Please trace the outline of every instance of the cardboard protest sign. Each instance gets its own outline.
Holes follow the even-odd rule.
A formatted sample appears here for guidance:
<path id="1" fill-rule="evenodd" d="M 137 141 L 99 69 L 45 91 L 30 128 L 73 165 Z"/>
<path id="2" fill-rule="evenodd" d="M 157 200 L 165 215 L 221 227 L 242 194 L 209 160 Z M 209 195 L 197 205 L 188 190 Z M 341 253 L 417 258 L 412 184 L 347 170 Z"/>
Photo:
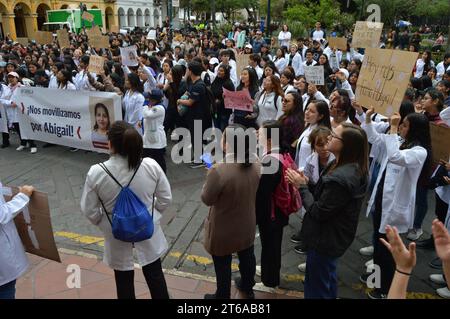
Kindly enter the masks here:
<path id="1" fill-rule="evenodd" d="M 88 36 L 88 41 L 90 46 L 96 48 L 109 48 L 110 45 L 108 36 L 98 35 L 99 34 L 95 34 Z"/>
<path id="2" fill-rule="evenodd" d="M 361 21 L 357 21 L 355 27 L 352 39 L 352 48 L 378 48 L 383 27 L 384 23 L 375 22 Z"/>
<path id="3" fill-rule="evenodd" d="M 66 29 L 60 29 L 62 30 L 57 30 L 57 37 L 59 44 L 60 47 L 62 48 L 66 48 L 70 47 L 70 42 L 69 35 Z"/>
<path id="4" fill-rule="evenodd" d="M 19 235 L 26 251 L 27 252 L 41 257 L 59 262 L 61 261 L 55 242 L 53 234 L 52 226 L 47 194 L 38 191 L 34 191 L 30 199 L 29 205 L 20 213 L 15 217 L 14 221 Z M 12 197 L 20 191 L 17 187 L 3 187 L 1 190 L 7 201 L 11 200 Z"/>
<path id="5" fill-rule="evenodd" d="M 35 34 L 35 38 L 36 42 L 42 45 L 48 44 L 52 44 L 53 42 L 53 34 L 52 32 L 42 31 L 36 31 Z"/>
<path id="6" fill-rule="evenodd" d="M 253 107 L 254 100 L 252 100 L 249 92 L 247 89 L 239 91 L 231 91 L 223 88 L 223 93 L 225 108 L 230 109 L 234 109 L 246 111 L 253 112 Z"/>
<path id="7" fill-rule="evenodd" d="M 439 160 L 443 160 L 447 162 L 449 161 L 450 151 L 450 128 L 442 126 L 437 125 L 433 123 L 430 123 L 430 132 L 432 145 L 433 159 L 433 164 L 438 165 Z"/>
<path id="8" fill-rule="evenodd" d="M 137 53 L 137 49 L 135 45 L 131 46 L 125 47 L 123 49 L 121 46 L 120 50 L 122 61 L 122 65 L 131 66 L 138 66 L 139 62 Z"/>
<path id="9" fill-rule="evenodd" d="M 327 37 L 328 45 L 331 48 L 336 48 L 342 51 L 347 51 L 347 39 L 344 37 L 329 37 L 328 39 Z"/>
<path id="10" fill-rule="evenodd" d="M 323 85 L 325 84 L 324 75 L 324 69 L 323 65 L 319 66 L 305 66 L 304 68 L 306 81 L 311 84 L 318 85 Z"/>
<path id="11" fill-rule="evenodd" d="M 390 117 L 394 112 L 398 111 L 409 81 L 410 75 L 418 57 L 418 53 L 396 50 L 367 48 L 365 54 L 355 93 L 357 102 L 366 107 L 374 107 L 376 112 Z"/>
<path id="12" fill-rule="evenodd" d="M 104 72 L 104 64 L 105 58 L 101 56 L 95 55 L 91 55 L 89 61 L 89 72 L 94 72 L 92 73 L 100 74 Z"/>
<path id="13" fill-rule="evenodd" d="M 16 42 L 17 42 L 23 46 L 25 47 L 28 46 L 29 42 L 29 39 L 25 37 L 18 37 L 17 39 L 16 37 Z"/>
<path id="14" fill-rule="evenodd" d="M 88 12 L 89 11 L 84 11 L 84 13 L 82 15 L 82 19 L 83 19 L 89 22 L 93 22 L 94 20 L 94 15 Z"/>
<path id="15" fill-rule="evenodd" d="M 237 55 L 236 56 L 236 73 L 238 78 L 240 78 L 241 73 L 243 69 L 249 65 L 249 54 L 239 54 Z"/>
<path id="16" fill-rule="evenodd" d="M 59 145 L 105 153 L 109 151 L 108 146 L 107 131 L 110 124 L 122 119 L 121 102 L 121 97 L 114 93 L 108 92 L 63 90 L 24 86 L 16 89 L 13 98 L 18 106 L 18 119 L 20 126 L 22 138 L 41 141 Z M 98 114 L 106 116 L 105 120 L 98 120 Z"/>
<path id="17" fill-rule="evenodd" d="M 147 39 L 151 39 L 156 40 L 156 30 L 152 29 L 148 32 L 147 37 Z"/>
<path id="18" fill-rule="evenodd" d="M 6 115 L 6 111 L 3 105 L 3 104 L 0 103 L 0 132 L 4 133 L 8 133 L 7 119 Z"/>
<path id="19" fill-rule="evenodd" d="M 111 25 L 110 28 L 110 30 L 108 31 L 115 33 L 119 33 L 119 26 L 115 25 Z"/>

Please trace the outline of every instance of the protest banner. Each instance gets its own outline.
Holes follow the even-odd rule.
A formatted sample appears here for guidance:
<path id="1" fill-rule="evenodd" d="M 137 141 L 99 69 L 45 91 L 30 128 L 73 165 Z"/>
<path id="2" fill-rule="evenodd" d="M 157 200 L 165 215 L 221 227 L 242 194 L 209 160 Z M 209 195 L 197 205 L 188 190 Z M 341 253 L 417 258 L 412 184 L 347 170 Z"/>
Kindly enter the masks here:
<path id="1" fill-rule="evenodd" d="M 105 58 L 102 56 L 95 55 L 91 55 L 89 61 L 89 72 L 91 72 L 96 74 L 100 74 L 104 72 L 104 64 Z"/>
<path id="2" fill-rule="evenodd" d="M 450 128 L 442 126 L 437 125 L 433 123 L 430 123 L 430 132 L 432 145 L 433 161 L 434 166 L 439 164 L 439 160 L 443 160 L 447 162 L 449 161 L 450 151 Z"/>
<path id="3" fill-rule="evenodd" d="M 119 33 L 119 26 L 115 25 L 111 25 L 109 31 L 115 33 Z"/>
<path id="4" fill-rule="evenodd" d="M 383 27 L 383 23 L 378 22 L 358 21 L 355 26 L 352 39 L 352 48 L 378 48 Z"/>
<path id="5" fill-rule="evenodd" d="M 399 110 L 402 101 L 407 87 L 412 70 L 418 57 L 418 53 L 396 50 L 366 48 L 365 54 L 357 84 L 355 93 L 357 102 L 363 106 L 368 107 L 374 107 L 376 112 L 388 116 L 388 117 Z"/>
<path id="6" fill-rule="evenodd" d="M 25 47 L 28 46 L 29 42 L 29 39 L 25 37 L 18 37 L 17 39 L 16 37 L 16 42 L 17 42 L 23 46 Z"/>
<path id="7" fill-rule="evenodd" d="M 342 51 L 347 51 L 347 39 L 344 37 L 329 37 L 328 39 L 327 37 L 328 45 L 331 48 L 336 48 Z"/>
<path id="8" fill-rule="evenodd" d="M 241 73 L 243 69 L 249 65 L 249 54 L 239 54 L 237 55 L 236 56 L 236 73 L 238 78 L 240 78 Z"/>
<path id="9" fill-rule="evenodd" d="M 88 37 L 88 41 L 90 46 L 96 48 L 109 48 L 110 44 L 108 35 L 104 36 L 100 33 L 101 34 L 92 34 L 89 36 Z"/>
<path id="10" fill-rule="evenodd" d="M 323 66 L 305 66 L 304 69 L 306 81 L 307 83 L 317 85 L 324 85 L 325 81 L 324 80 L 324 70 Z"/>
<path id="11" fill-rule="evenodd" d="M 223 93 L 225 108 L 229 109 L 233 109 L 246 111 L 253 112 L 253 106 L 254 100 L 252 100 L 249 92 L 247 89 L 239 91 L 231 91 L 223 88 Z"/>
<path id="12" fill-rule="evenodd" d="M 124 48 L 120 47 L 120 51 L 122 60 L 122 65 L 131 66 L 138 66 L 139 62 L 137 53 L 137 49 L 135 45 L 131 46 L 125 47 Z"/>
<path id="13" fill-rule="evenodd" d="M 66 29 L 59 29 L 61 30 L 57 30 L 57 37 L 59 44 L 61 48 L 69 48 L 70 46 L 70 42 L 69 35 Z"/>
<path id="14" fill-rule="evenodd" d="M 48 259 L 61 262 L 60 256 L 55 243 L 52 226 L 47 194 L 38 191 L 34 191 L 30 199 L 28 206 L 14 218 L 14 222 L 26 252 Z M 12 197 L 20 191 L 17 187 L 2 187 L 1 192 L 7 201 L 11 200 Z"/>
<path id="15" fill-rule="evenodd" d="M 35 87 L 21 87 L 16 89 L 12 98 L 19 108 L 19 120 L 22 138 L 42 141 L 54 144 L 105 153 L 108 151 L 106 131 L 113 122 L 122 119 L 121 98 L 117 94 L 108 92 L 59 90 Z"/>
<path id="16" fill-rule="evenodd" d="M 48 44 L 52 44 L 53 42 L 53 34 L 52 32 L 42 31 L 36 31 L 35 34 L 35 38 L 36 42 L 42 45 Z"/>
<path id="17" fill-rule="evenodd" d="M 6 111 L 3 105 L 3 104 L 0 103 L 0 132 L 7 133 L 8 133 L 7 119 L 6 115 Z"/>
<path id="18" fill-rule="evenodd" d="M 89 11 L 84 11 L 84 13 L 82 15 L 82 19 L 83 19 L 89 22 L 93 22 L 94 20 L 94 15 L 88 12 Z"/>

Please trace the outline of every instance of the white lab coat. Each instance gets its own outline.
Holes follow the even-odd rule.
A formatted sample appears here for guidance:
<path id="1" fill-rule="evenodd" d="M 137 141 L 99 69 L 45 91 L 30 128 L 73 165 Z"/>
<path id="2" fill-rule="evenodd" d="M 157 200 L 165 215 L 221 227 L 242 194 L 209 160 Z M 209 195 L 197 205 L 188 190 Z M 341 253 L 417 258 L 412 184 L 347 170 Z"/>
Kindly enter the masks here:
<path id="1" fill-rule="evenodd" d="M 307 60 L 305 60 L 306 61 L 303 61 L 302 65 L 304 66 L 302 67 L 307 67 L 308 65 L 307 64 Z M 314 60 L 313 59 L 311 65 L 308 66 L 314 66 L 318 63 Z"/>
<path id="2" fill-rule="evenodd" d="M 306 165 L 306 161 L 311 154 L 312 154 L 312 150 L 311 146 L 309 142 L 309 136 L 313 130 L 317 127 L 317 123 L 313 125 L 309 125 L 302 133 L 297 142 L 296 149 L 295 163 L 296 163 L 298 168 L 304 170 L 304 169 Z"/>
<path id="3" fill-rule="evenodd" d="M 387 225 L 394 226 L 398 229 L 399 233 L 406 233 L 409 229 L 413 228 L 415 203 L 417 183 L 424 164 L 427 157 L 427 152 L 424 147 L 418 146 L 408 149 L 400 150 L 400 142 L 397 135 L 389 134 L 379 134 L 375 129 L 373 124 L 367 124 L 364 129 L 367 133 L 369 143 L 385 148 L 386 156 L 382 161 L 380 167 L 380 171 L 369 201 L 367 209 L 367 214 L 369 214 L 375 202 L 375 198 L 378 186 L 385 169 L 386 171 L 382 199 L 382 211 L 381 224 L 379 230 L 380 233 L 385 233 L 385 229 Z"/>
<path id="4" fill-rule="evenodd" d="M 61 86 L 61 83 L 58 87 L 58 89 L 67 90 L 77 90 L 76 85 L 69 81 L 65 86 Z"/>
<path id="5" fill-rule="evenodd" d="M 0 99 L 0 103 L 5 111 L 6 114 L 6 111 L 11 102 L 10 100 L 11 94 L 10 88 L 7 86 L 3 84 L 0 84 L 1 86 Z"/>
<path id="6" fill-rule="evenodd" d="M 12 107 L 11 102 L 17 102 L 15 101 L 14 100 L 14 91 L 18 88 L 22 86 L 23 85 L 19 83 L 14 87 L 9 86 L 10 94 L 9 98 L 10 102 L 6 104 L 6 112 L 8 121 L 8 125 L 10 128 L 12 123 L 18 123 L 19 121 L 19 107 Z"/>
<path id="7" fill-rule="evenodd" d="M 27 206 L 29 202 L 29 197 L 22 193 L 18 193 L 13 199 L 6 203 L 3 196 L 1 181 L 0 183 L 0 286 L 4 285 L 18 278 L 27 271 L 29 264 L 24 249 L 23 245 L 19 236 L 13 219 L 21 212 L 23 208 Z"/>
<path id="8" fill-rule="evenodd" d="M 280 31 L 279 36 L 278 34 L 278 39 L 280 43 L 280 47 L 283 46 L 287 47 L 288 48 L 290 47 L 290 43 L 292 35 L 291 34 L 289 31 L 285 32 L 286 31 Z"/>
<path id="9" fill-rule="evenodd" d="M 87 175 L 81 199 L 81 211 L 88 219 L 102 231 L 105 238 L 104 255 L 103 261 L 114 270 L 127 271 L 134 269 L 133 244 L 115 239 L 112 233 L 111 226 L 101 207 L 100 196 L 108 213 L 113 210 L 120 188 L 106 172 L 98 165 L 93 165 Z M 153 196 L 155 192 L 156 203 L 153 217 L 154 225 L 154 233 L 151 238 L 134 244 L 135 254 L 140 265 L 144 266 L 157 260 L 166 252 L 168 245 L 160 224 L 161 214 L 169 205 L 172 199 L 171 189 L 166 176 L 158 164 L 152 158 L 144 158 L 139 169 L 130 185 L 131 190 L 145 203 L 151 214 Z M 109 160 L 104 163 L 116 179 L 123 185 L 128 184 L 135 170 L 128 170 L 128 163 L 127 159 L 118 155 L 112 155 Z"/>
<path id="10" fill-rule="evenodd" d="M 257 122 L 258 126 L 262 126 L 263 123 L 268 120 L 277 120 L 283 115 L 282 106 L 282 96 L 278 96 L 275 102 L 275 91 L 268 94 L 265 92 L 261 94 L 261 95 L 258 101 L 259 115 L 258 113 Z"/>
<path id="11" fill-rule="evenodd" d="M 293 58 L 291 66 L 292 66 L 295 72 L 295 76 L 297 77 L 304 74 L 303 60 L 301 56 L 297 51 Z M 290 58 L 290 54 L 287 54 L 287 60 L 288 62 Z"/>
<path id="12" fill-rule="evenodd" d="M 56 75 L 53 75 L 53 73 L 50 77 L 49 84 L 48 88 L 58 88 L 58 84 Z"/>
<path id="13" fill-rule="evenodd" d="M 316 152 L 312 152 L 312 154 L 307 157 L 306 162 L 304 169 L 304 174 L 309 178 L 309 182 L 315 185 L 319 180 L 320 176 L 319 165 L 319 154 Z M 331 153 L 329 153 L 328 161 L 327 164 L 330 164 L 335 158 L 335 156 Z"/>
<path id="14" fill-rule="evenodd" d="M 142 130 L 138 127 L 138 123 L 143 117 L 142 113 L 143 111 L 143 105 L 145 101 L 144 97 L 141 93 L 128 90 L 125 95 L 122 101 L 122 107 L 125 113 L 124 121 L 132 125 L 142 134 Z"/>
<path id="15" fill-rule="evenodd" d="M 89 76 L 88 78 L 87 73 L 85 70 L 81 70 L 83 71 L 78 72 L 73 81 L 77 89 L 78 90 L 82 90 L 95 91 L 95 88 L 92 87 L 89 82 Z M 96 78 L 96 74 L 91 72 L 92 73 L 90 73 L 93 78 Z"/>
<path id="16" fill-rule="evenodd" d="M 288 61 L 284 57 L 280 58 L 274 57 L 273 61 L 275 66 L 276 66 L 280 74 L 281 74 L 288 65 Z"/>
<path id="17" fill-rule="evenodd" d="M 230 72 L 230 78 L 233 83 L 235 87 L 239 86 L 240 81 L 238 80 L 237 71 L 236 72 L 237 65 L 235 61 L 231 59 L 229 60 Z M 221 63 L 217 66 L 216 66 L 214 70 L 215 76 L 217 76 L 218 72 L 218 68 L 223 64 Z M 240 79 L 240 74 L 239 77 Z"/>
<path id="18" fill-rule="evenodd" d="M 287 85 L 282 88 L 285 95 L 289 93 L 293 93 L 297 92 L 297 89 L 293 86 L 289 84 Z"/>
<path id="19" fill-rule="evenodd" d="M 329 100 L 319 91 L 317 91 L 314 95 L 314 100 L 323 101 L 325 101 L 327 104 L 328 105 L 330 104 Z M 305 112 L 308 103 L 310 99 L 310 95 L 308 93 L 304 93 L 302 97 L 303 101 L 303 109 Z"/>
<path id="20" fill-rule="evenodd" d="M 161 149 L 166 147 L 167 145 L 166 135 L 164 129 L 165 108 L 161 105 L 156 105 L 151 107 L 147 106 L 143 106 L 144 130 L 143 143 L 143 147 L 147 149 Z"/>
<path id="21" fill-rule="evenodd" d="M 421 78 L 423 75 L 425 63 L 421 58 L 419 59 L 418 59 L 416 63 L 416 67 L 415 78 Z M 430 61 L 430 66 L 432 67 L 436 66 L 435 65 L 433 61 Z"/>
<path id="22" fill-rule="evenodd" d="M 157 84 L 161 84 L 165 86 L 168 82 L 168 81 L 165 74 L 164 73 L 160 73 L 157 77 Z M 164 96 L 163 99 L 163 105 L 166 110 L 169 102 L 166 96 Z"/>
<path id="23" fill-rule="evenodd" d="M 436 78 L 437 81 L 441 81 L 442 79 L 443 74 L 447 71 L 450 70 L 450 66 L 449 64 L 445 70 L 444 63 L 444 61 L 443 61 L 439 63 L 438 63 L 436 67 L 437 71 Z"/>

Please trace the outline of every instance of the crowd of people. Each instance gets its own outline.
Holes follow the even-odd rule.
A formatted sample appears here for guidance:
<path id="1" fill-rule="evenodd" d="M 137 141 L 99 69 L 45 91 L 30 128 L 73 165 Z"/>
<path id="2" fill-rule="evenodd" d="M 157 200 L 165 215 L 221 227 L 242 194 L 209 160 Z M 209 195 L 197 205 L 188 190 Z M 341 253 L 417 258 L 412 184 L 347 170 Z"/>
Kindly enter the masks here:
<path id="1" fill-rule="evenodd" d="M 105 215 L 115 206 L 117 186 L 98 165 L 92 166 L 88 173 L 81 201 L 82 213 L 105 234 L 105 262 L 115 270 L 118 298 L 134 298 L 133 248 L 135 249 L 153 298 L 169 298 L 160 259 L 168 246 L 159 222 L 160 214 L 170 204 L 172 196 L 166 174 L 166 155 L 167 139 L 178 140 L 176 128 L 187 128 L 190 133 L 191 157 L 190 168 L 204 167 L 205 163 L 192 152 L 207 141 L 194 139 L 196 124 L 201 123 L 202 132 L 214 126 L 224 132 L 221 144 L 227 161 L 214 165 L 208 172 L 201 196 L 202 201 L 211 208 L 205 224 L 205 250 L 212 255 L 217 281 L 217 291 L 204 298 L 230 298 L 232 253 L 238 253 L 240 275 L 235 285 L 251 299 L 256 275 L 261 276 L 262 283 L 268 287 L 279 287 L 283 230 L 290 218 L 273 200 L 280 183 L 289 183 L 300 195 L 303 207 L 298 213 L 302 216 L 302 227 L 292 237 L 296 252 L 307 256 L 306 263 L 298 266 L 305 273 L 305 298 L 337 298 L 337 262 L 355 239 L 360 211 L 368 198 L 367 214 L 373 219 L 372 245 L 361 249 L 361 254 L 374 257 L 369 263 L 381 268 L 381 286 L 369 293 L 369 298 L 399 297 L 415 263 L 415 245 L 405 248 L 398 234 L 407 234 L 408 240 L 417 241 L 423 234 L 423 221 L 428 209 L 429 192 L 435 191 L 437 220 L 433 225 L 434 236 L 421 245 L 435 245 L 439 256 L 433 263 L 440 264 L 446 274 L 432 275 L 429 279 L 445 286 L 436 291 L 441 297 L 449 298 L 450 239 L 444 225 L 449 229 L 449 158 L 433 159 L 429 123 L 450 127 L 450 53 L 445 54 L 443 61 L 433 61 L 431 51 L 423 52 L 415 65 L 399 112 L 387 118 L 370 105 L 360 105 L 354 98 L 365 52 L 349 45 L 345 52 L 328 46 L 325 32 L 318 22 L 308 38 L 293 39 L 287 24 L 268 44 L 258 29 L 245 30 L 237 24 L 227 35 L 200 31 L 168 37 L 167 33 L 157 34 L 157 39 L 149 39 L 139 30 L 126 34 L 109 33 L 110 48 L 90 47 L 86 35 L 71 34 L 71 47 L 61 49 L 57 43 L 42 45 L 32 41 L 26 46 L 10 41 L 2 41 L 0 49 L 1 103 L 6 110 L 9 129 L 20 135 L 17 104 L 14 98 L 14 90 L 23 85 L 66 90 L 114 92 L 122 97 L 123 121 L 108 124 L 107 134 L 111 157 L 105 164 L 121 185 L 128 184 L 148 208 L 155 206 L 155 233 L 150 239 L 137 243 L 126 243 L 114 238 Z M 229 163 L 237 159 L 237 143 L 229 143 L 226 137 L 229 132 L 241 132 L 253 127 L 264 151 L 261 161 L 252 161 L 248 142 L 243 163 Z M 4 266 L 21 244 L 17 243 L 9 252 L 0 251 L 0 292 L 10 289 L 27 264 Z M 33 189 L 25 186 L 15 200 L 1 205 L 0 225 L 14 234 L 12 219 L 28 201 Z M 251 111 L 225 108 L 223 89 L 231 91 L 247 91 L 254 102 Z M 307 84 L 304 68 L 312 65 L 323 65 L 325 85 Z M 136 67 L 121 65 L 120 47 L 136 46 L 140 64 Z M 95 74 L 88 69 L 92 54 L 105 57 L 103 72 Z M 256 265 L 254 246 L 257 225 L 262 245 L 261 265 Z M 19 152 L 29 147 L 32 154 L 37 152 L 36 142 L 20 138 Z M 283 162 L 276 154 L 289 154 L 296 166 L 284 169 Z M 238 73 L 236 60 L 240 55 L 248 59 L 247 66 Z M 3 133 L 2 149 L 10 146 L 9 133 Z M 278 168 L 276 172 L 265 171 L 275 162 Z M 360 278 L 365 284 L 371 273 L 364 273 Z M 249 139 L 245 134 L 236 133 L 235 138 Z M 279 141 L 275 141 L 274 131 L 278 132 Z"/>

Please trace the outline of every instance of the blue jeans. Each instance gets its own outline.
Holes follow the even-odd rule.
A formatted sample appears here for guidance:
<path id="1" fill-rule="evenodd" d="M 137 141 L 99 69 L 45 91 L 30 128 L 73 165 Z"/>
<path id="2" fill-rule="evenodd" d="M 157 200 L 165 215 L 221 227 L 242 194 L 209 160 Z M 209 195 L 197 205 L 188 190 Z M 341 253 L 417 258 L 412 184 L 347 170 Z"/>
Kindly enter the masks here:
<path id="1" fill-rule="evenodd" d="M 419 230 L 422 226 L 422 224 L 427 213 L 428 207 L 428 188 L 417 185 L 416 192 L 416 206 L 414 222 L 414 228 Z"/>
<path id="2" fill-rule="evenodd" d="M 0 299 L 15 299 L 15 294 L 16 290 L 15 285 L 16 287 L 16 280 L 14 280 L 4 285 L 0 286 Z"/>
<path id="3" fill-rule="evenodd" d="M 309 250 L 307 254 L 306 267 L 306 272 L 304 288 L 304 293 L 305 299 L 337 299 L 337 275 L 336 268 L 338 259 L 333 257 L 322 255 L 313 250 Z"/>

